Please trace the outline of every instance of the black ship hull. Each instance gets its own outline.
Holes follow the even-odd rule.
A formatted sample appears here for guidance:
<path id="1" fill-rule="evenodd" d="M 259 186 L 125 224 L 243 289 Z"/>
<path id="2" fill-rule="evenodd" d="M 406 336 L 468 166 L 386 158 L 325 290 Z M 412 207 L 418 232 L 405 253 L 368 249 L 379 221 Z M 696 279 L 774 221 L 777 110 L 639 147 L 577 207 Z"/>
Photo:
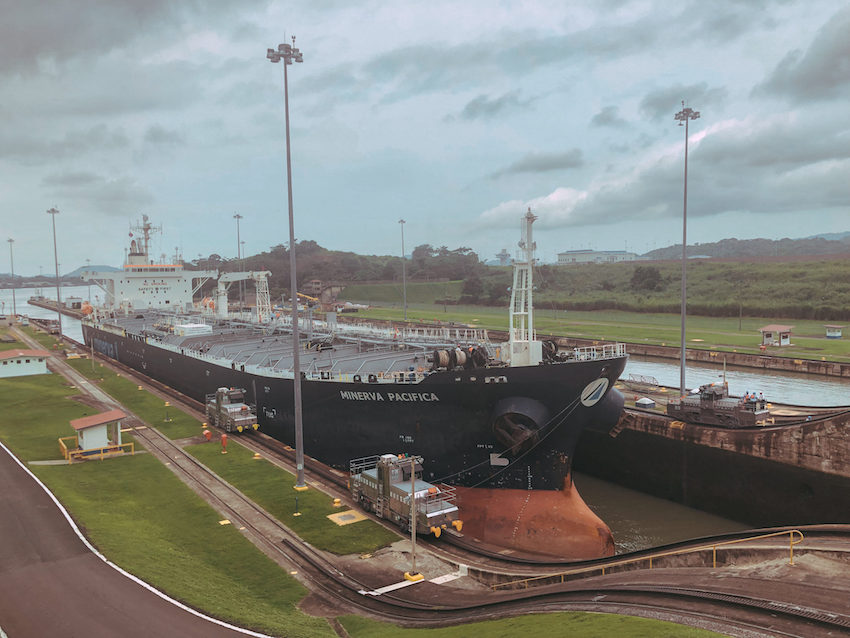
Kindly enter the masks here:
<path id="1" fill-rule="evenodd" d="M 426 480 L 469 487 L 530 490 L 563 490 L 571 465 L 573 452 L 583 428 L 609 429 L 618 422 L 624 399 L 613 387 L 626 364 L 626 356 L 608 359 L 564 362 L 518 367 L 482 368 L 435 372 L 417 383 L 351 383 L 334 380 L 302 379 L 304 454 L 327 464 L 347 471 L 350 459 L 389 452 L 409 452 L 425 458 Z M 293 379 L 257 374 L 207 360 L 202 357 L 163 348 L 136 335 L 114 333 L 83 322 L 83 334 L 86 346 L 202 402 L 206 395 L 223 386 L 246 388 L 247 400 L 256 404 L 261 431 L 287 444 L 294 445 Z"/>

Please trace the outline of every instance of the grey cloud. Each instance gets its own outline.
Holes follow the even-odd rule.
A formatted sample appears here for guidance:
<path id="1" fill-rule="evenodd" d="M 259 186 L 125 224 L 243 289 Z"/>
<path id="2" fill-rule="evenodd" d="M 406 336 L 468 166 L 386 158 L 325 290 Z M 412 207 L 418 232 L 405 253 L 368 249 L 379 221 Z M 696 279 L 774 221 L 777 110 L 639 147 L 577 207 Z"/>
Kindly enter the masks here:
<path id="1" fill-rule="evenodd" d="M 177 130 L 169 130 L 159 125 L 153 125 L 147 129 L 144 135 L 144 142 L 156 145 L 183 145 L 185 141 L 182 135 Z"/>
<path id="2" fill-rule="evenodd" d="M 581 149 L 575 148 L 559 153 L 529 153 L 510 165 L 491 174 L 490 177 L 494 179 L 506 175 L 518 173 L 539 173 L 580 167 L 584 164 Z"/>
<path id="3" fill-rule="evenodd" d="M 614 106 L 607 106 L 602 108 L 599 112 L 595 114 L 591 120 L 591 125 L 598 127 L 621 127 L 626 125 L 627 123 L 621 116 L 620 118 L 618 107 Z"/>
<path id="4" fill-rule="evenodd" d="M 846 206 L 850 198 L 850 182 L 845 178 L 850 165 L 850 149 L 831 129 L 831 123 L 815 117 L 811 123 L 781 122 L 746 133 L 738 129 L 719 131 L 707 136 L 693 148 L 689 157 L 689 215 L 703 216 L 739 211 L 767 214 L 778 212 L 815 210 Z M 643 172 L 637 180 L 593 192 L 562 224 L 567 225 L 598 222 L 601 218 L 613 223 L 625 219 L 651 219 L 680 217 L 682 210 L 682 163 L 675 158 L 666 158 Z"/>
<path id="5" fill-rule="evenodd" d="M 461 119 L 471 120 L 494 117 L 506 111 L 517 109 L 527 105 L 533 100 L 520 100 L 519 95 L 519 90 L 506 93 L 498 97 L 490 99 L 487 95 L 479 95 L 465 105 L 460 114 Z"/>
<path id="6" fill-rule="evenodd" d="M 92 211 L 109 215 L 122 216 L 138 212 L 139 207 L 153 203 L 154 197 L 147 189 L 137 184 L 134 179 L 127 177 L 108 178 L 90 172 L 81 171 L 49 174 L 41 182 L 49 191 L 50 195 L 61 201 L 67 202 L 78 209 Z"/>
<path id="7" fill-rule="evenodd" d="M 128 147 L 129 141 L 121 129 L 110 129 L 104 125 L 97 125 L 89 129 L 70 131 L 61 138 L 51 140 L 41 137 L 35 132 L 24 134 L 6 131 L 0 135 L 0 157 L 14 159 L 23 163 L 37 163 L 92 153 L 101 153 Z"/>
<path id="8" fill-rule="evenodd" d="M 666 118 L 672 119 L 674 114 L 681 109 L 681 101 L 685 100 L 685 105 L 699 111 L 709 106 L 722 104 L 726 97 L 727 93 L 725 89 L 721 87 L 709 88 L 706 82 L 685 86 L 679 83 L 662 88 L 654 90 L 645 95 L 640 104 L 641 113 L 654 120 Z"/>
<path id="9" fill-rule="evenodd" d="M 71 188 L 93 184 L 102 182 L 102 178 L 94 173 L 85 171 L 70 171 L 68 172 L 51 174 L 44 177 L 42 182 L 45 186 L 62 188 L 67 187 Z"/>
<path id="10" fill-rule="evenodd" d="M 753 94 L 758 95 L 763 94 L 784 96 L 793 102 L 809 101 L 813 99 L 828 100 L 847 96 L 850 92 L 850 7 L 834 15 L 819 31 L 814 40 L 806 51 L 795 50 L 788 53 L 765 81 L 754 89 Z"/>
<path id="11" fill-rule="evenodd" d="M 78 58 L 90 58 L 128 47 L 155 34 L 161 37 L 180 33 L 181 28 L 187 24 L 221 24 L 229 27 L 234 12 L 244 9 L 247 3 L 237 0 L 231 0 L 209 3 L 193 0 L 189 2 L 172 2 L 168 0 L 109 0 L 75 0 L 71 2 L 21 2 L 17 0 L 0 0 L 0 15 L 14 17 L 0 21 L 0 37 L 4 53 L 0 58 L 0 74 L 30 71 L 38 68 L 40 63 L 50 61 L 59 64 Z M 266 2 L 253 2 L 254 6 L 261 7 Z"/>

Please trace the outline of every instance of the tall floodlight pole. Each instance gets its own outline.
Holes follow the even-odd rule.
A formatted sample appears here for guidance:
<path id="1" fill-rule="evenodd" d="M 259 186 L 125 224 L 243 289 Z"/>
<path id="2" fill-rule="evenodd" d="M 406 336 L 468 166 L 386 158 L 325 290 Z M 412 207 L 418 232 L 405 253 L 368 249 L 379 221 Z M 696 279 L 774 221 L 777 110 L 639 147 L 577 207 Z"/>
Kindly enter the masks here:
<path id="1" fill-rule="evenodd" d="M 89 304 L 91 303 L 91 280 L 89 279 L 87 296 Z M 86 260 L 87 271 L 90 271 L 90 260 L 88 257 Z"/>
<path id="2" fill-rule="evenodd" d="M 685 145 L 684 178 L 683 223 L 681 305 L 681 358 L 680 381 L 680 393 L 683 398 L 686 394 L 685 378 L 686 356 L 685 328 L 686 324 L 686 264 L 687 226 L 687 194 L 688 172 L 688 143 L 689 129 L 688 124 L 690 120 L 694 120 L 700 118 L 700 113 L 684 105 L 682 100 L 683 109 L 674 116 L 681 126 L 685 126 Z"/>
<path id="3" fill-rule="evenodd" d="M 406 287 L 406 262 L 404 240 L 404 224 L 407 222 L 403 219 L 399 219 L 399 223 L 401 227 L 401 237 L 402 251 L 401 255 L 402 259 L 403 279 L 403 299 L 404 321 L 407 322 L 407 310 Z"/>
<path id="4" fill-rule="evenodd" d="M 237 261 L 238 261 L 240 270 L 244 269 L 243 268 L 241 260 L 241 249 L 240 228 L 240 220 L 244 217 L 240 214 L 234 212 L 233 218 L 236 219 L 237 231 Z M 240 303 L 240 316 L 244 307 L 243 283 L 240 279 L 239 283 Z"/>
<path id="5" fill-rule="evenodd" d="M 13 308 L 13 317 L 17 317 L 16 308 L 15 286 L 14 275 L 13 245 L 15 240 L 12 238 L 8 238 L 10 249 L 10 260 L 11 270 L 12 286 Z"/>
<path id="6" fill-rule="evenodd" d="M 59 338 L 61 343 L 62 337 L 62 316 L 60 308 L 61 301 L 60 290 L 60 282 L 58 258 L 55 221 L 55 217 L 60 212 L 54 207 L 46 211 L 51 215 L 53 231 L 54 255 L 56 280 L 57 302 L 57 311 L 59 326 Z"/>
<path id="7" fill-rule="evenodd" d="M 295 62 L 302 63 L 303 59 L 301 51 L 293 45 L 296 37 L 292 36 L 292 45 L 284 43 L 279 45 L 277 50 L 269 48 L 266 57 L 274 64 L 284 60 L 285 120 L 287 179 L 288 191 L 290 270 L 292 317 L 294 406 L 296 457 L 296 490 L 306 490 L 304 474 L 303 427 L 302 415 L 299 330 L 298 319 L 297 287 L 292 183 L 289 112 L 288 101 L 288 76 L 287 67 Z"/>

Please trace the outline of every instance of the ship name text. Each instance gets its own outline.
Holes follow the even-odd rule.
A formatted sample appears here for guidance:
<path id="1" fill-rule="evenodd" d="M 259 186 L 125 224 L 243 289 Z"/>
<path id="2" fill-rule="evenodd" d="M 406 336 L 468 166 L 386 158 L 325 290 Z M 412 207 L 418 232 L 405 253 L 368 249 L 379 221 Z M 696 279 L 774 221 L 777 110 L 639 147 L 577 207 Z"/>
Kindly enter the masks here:
<path id="1" fill-rule="evenodd" d="M 381 392 L 340 391 L 341 398 L 346 400 L 367 401 L 413 402 L 430 402 L 439 401 L 439 397 L 435 393 L 423 392 L 388 392 L 385 394 Z"/>

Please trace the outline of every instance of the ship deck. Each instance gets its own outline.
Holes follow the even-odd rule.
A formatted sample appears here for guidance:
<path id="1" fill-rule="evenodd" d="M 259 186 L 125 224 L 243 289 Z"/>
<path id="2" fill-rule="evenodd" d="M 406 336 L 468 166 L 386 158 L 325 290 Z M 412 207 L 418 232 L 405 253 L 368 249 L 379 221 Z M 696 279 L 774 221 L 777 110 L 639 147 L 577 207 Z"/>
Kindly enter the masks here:
<path id="1" fill-rule="evenodd" d="M 431 371 L 434 350 L 481 349 L 486 353 L 486 366 L 497 370 L 507 365 L 498 358 L 498 346 L 489 343 L 485 330 L 464 328 L 406 329 L 383 328 L 367 325 L 331 324 L 315 321 L 301 327 L 299 366 L 307 378 L 418 383 Z M 285 323 L 270 326 L 237 321 L 219 320 L 201 315 L 179 315 L 147 311 L 142 313 L 103 320 L 102 327 L 181 353 L 213 361 L 221 365 L 273 375 L 292 376 L 294 360 L 290 326 Z M 563 354 L 562 361 L 612 358 L 626 355 L 620 343 L 616 347 L 604 346 L 576 349 Z M 190 327 L 195 331 L 200 327 L 209 331 L 203 334 L 180 334 L 180 327 Z"/>

